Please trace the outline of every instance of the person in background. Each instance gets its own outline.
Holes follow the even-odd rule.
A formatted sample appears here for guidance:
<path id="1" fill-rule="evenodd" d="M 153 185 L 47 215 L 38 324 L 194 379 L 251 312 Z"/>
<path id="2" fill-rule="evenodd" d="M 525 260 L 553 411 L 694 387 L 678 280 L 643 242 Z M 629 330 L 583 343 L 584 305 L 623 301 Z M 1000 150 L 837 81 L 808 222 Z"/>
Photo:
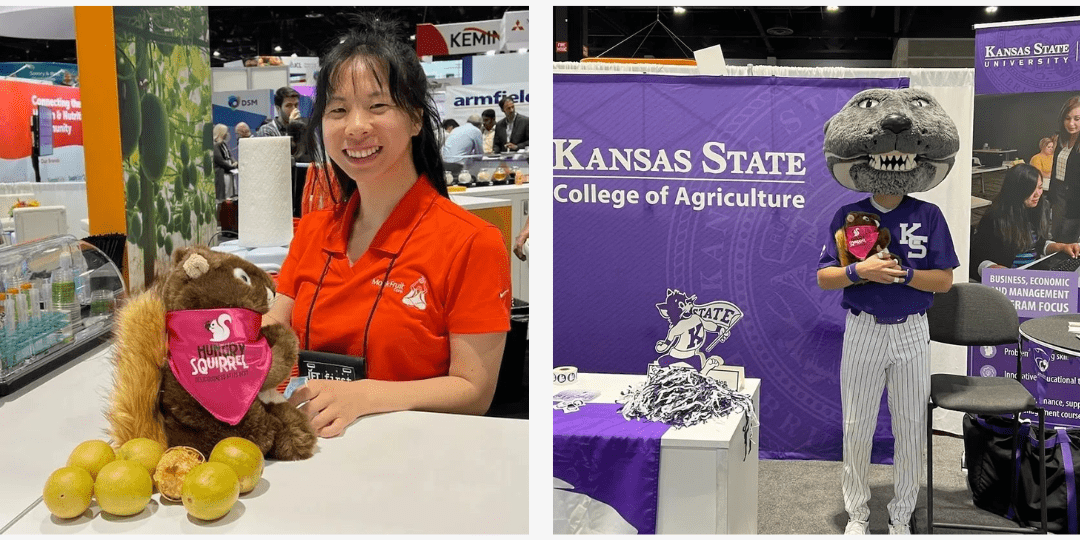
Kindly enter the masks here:
<path id="1" fill-rule="evenodd" d="M 529 121 L 528 117 L 516 113 L 514 100 L 510 97 L 503 97 L 498 104 L 504 113 L 504 119 L 499 121 L 496 126 L 493 144 L 495 153 L 512 152 L 529 147 Z"/>
<path id="2" fill-rule="evenodd" d="M 286 86 L 278 89 L 275 93 L 274 101 L 277 112 L 277 116 L 271 121 L 261 126 L 258 130 L 255 136 L 259 137 L 270 136 L 282 136 L 287 135 L 287 128 L 289 123 L 300 120 L 301 116 L 298 106 L 299 104 L 299 93 L 295 90 Z"/>
<path id="3" fill-rule="evenodd" d="M 479 115 L 471 115 L 464 125 L 453 129 L 447 137 L 442 147 L 443 161 L 449 163 L 462 163 L 466 156 L 475 156 L 483 153 L 483 138 L 479 127 L 481 123 Z"/>
<path id="4" fill-rule="evenodd" d="M 302 120 L 290 122 L 287 128 L 287 133 L 291 139 L 292 175 L 292 199 L 293 217 L 301 217 L 302 200 L 308 168 L 313 158 L 309 145 L 309 137 L 307 137 L 307 124 Z"/>
<path id="5" fill-rule="evenodd" d="M 1029 160 L 1029 164 L 1036 167 L 1038 169 L 1043 180 L 1042 186 L 1044 190 L 1049 188 L 1050 176 L 1052 171 L 1054 143 L 1054 139 L 1050 137 L 1044 137 L 1039 142 L 1040 153 L 1036 154 Z"/>
<path id="6" fill-rule="evenodd" d="M 482 121 L 482 126 L 481 131 L 483 136 L 484 152 L 486 154 L 490 154 L 494 153 L 494 140 L 496 120 L 496 115 L 494 109 L 486 109 L 481 113 Z"/>
<path id="7" fill-rule="evenodd" d="M 440 148 L 442 147 L 450 133 L 459 126 L 458 122 L 453 119 L 447 119 L 441 123 L 438 135 L 438 143 Z"/>
<path id="8" fill-rule="evenodd" d="M 980 281 L 984 268 L 1016 268 L 1032 262 L 1046 255 L 1061 251 L 1065 251 L 1074 258 L 1080 255 L 1080 244 L 1055 242 L 1049 239 L 1050 233 L 1049 204 L 1043 194 L 1040 173 L 1035 166 L 1020 164 L 1009 169 L 1004 178 L 1001 190 L 979 223 L 971 243 L 971 278 Z"/>
<path id="9" fill-rule="evenodd" d="M 341 186 L 340 204 L 303 215 L 278 276 L 277 296 L 263 323 L 285 321 L 297 332 L 300 348 L 366 358 L 367 378 L 353 381 L 307 380 L 288 400 L 308 416 L 319 437 L 336 437 L 357 417 L 383 412 L 418 410 L 480 415 L 488 410 L 493 396 L 510 321 L 510 271 L 505 242 L 498 228 L 454 204 L 448 196 L 437 138 L 439 120 L 426 75 L 401 25 L 366 14 L 355 17 L 350 30 L 322 59 L 307 139 Z"/>
<path id="10" fill-rule="evenodd" d="M 238 139 L 248 138 L 252 136 L 250 128 L 246 122 L 240 122 L 235 125 L 234 129 Z"/>
<path id="11" fill-rule="evenodd" d="M 213 159 L 215 178 L 215 196 L 218 202 L 235 197 L 235 189 L 231 177 L 232 172 L 236 169 L 237 163 L 232 157 L 228 144 L 229 136 L 228 128 L 223 124 L 215 124 L 212 131 L 214 143 L 213 152 Z"/>
<path id="12" fill-rule="evenodd" d="M 528 256 L 529 224 L 529 219 L 527 216 L 526 223 L 515 239 L 513 250 L 513 253 L 522 261 L 526 261 Z"/>
<path id="13" fill-rule="evenodd" d="M 1055 148 L 1051 173 L 1050 192 L 1051 214 L 1051 239 L 1063 242 L 1075 242 L 1080 236 L 1080 159 L 1077 150 L 1077 139 L 1080 134 L 1080 96 L 1073 96 L 1066 101 L 1059 114 L 1059 131 Z"/>

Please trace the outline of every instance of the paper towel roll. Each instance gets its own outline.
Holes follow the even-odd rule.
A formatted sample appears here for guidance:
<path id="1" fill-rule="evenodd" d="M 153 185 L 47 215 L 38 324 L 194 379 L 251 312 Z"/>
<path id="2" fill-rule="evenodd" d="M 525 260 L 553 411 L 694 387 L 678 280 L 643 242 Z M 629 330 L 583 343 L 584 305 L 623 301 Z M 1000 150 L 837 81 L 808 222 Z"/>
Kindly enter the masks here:
<path id="1" fill-rule="evenodd" d="M 287 246 L 293 237 L 292 218 L 292 193 L 291 184 L 292 170 L 290 138 L 286 136 L 244 138 L 239 140 L 239 177 L 238 240 L 240 245 L 246 247 L 262 247 Z"/>

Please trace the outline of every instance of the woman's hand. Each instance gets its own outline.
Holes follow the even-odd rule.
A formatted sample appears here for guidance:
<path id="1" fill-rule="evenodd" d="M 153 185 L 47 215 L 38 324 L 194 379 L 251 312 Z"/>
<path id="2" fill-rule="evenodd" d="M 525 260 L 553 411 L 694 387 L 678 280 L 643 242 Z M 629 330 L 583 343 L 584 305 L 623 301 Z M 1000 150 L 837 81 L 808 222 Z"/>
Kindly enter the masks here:
<path id="1" fill-rule="evenodd" d="M 1050 244 L 1047 251 L 1051 253 L 1056 252 L 1063 252 L 1076 259 L 1080 254 L 1080 244 L 1076 243 L 1067 244 L 1054 242 Z"/>
<path id="2" fill-rule="evenodd" d="M 529 238 L 529 221 L 527 220 L 525 225 L 515 239 L 513 250 L 513 252 L 520 260 L 524 261 L 526 260 L 526 256 L 524 252 L 524 244 Z"/>
<path id="3" fill-rule="evenodd" d="M 296 406 L 305 403 L 300 409 L 309 419 L 316 434 L 325 438 L 335 437 L 343 433 L 346 427 L 358 417 L 388 410 L 376 403 L 375 398 L 379 394 L 374 387 L 381 382 L 367 379 L 355 381 L 320 380 L 310 380 L 303 386 L 295 391 L 287 401 Z"/>

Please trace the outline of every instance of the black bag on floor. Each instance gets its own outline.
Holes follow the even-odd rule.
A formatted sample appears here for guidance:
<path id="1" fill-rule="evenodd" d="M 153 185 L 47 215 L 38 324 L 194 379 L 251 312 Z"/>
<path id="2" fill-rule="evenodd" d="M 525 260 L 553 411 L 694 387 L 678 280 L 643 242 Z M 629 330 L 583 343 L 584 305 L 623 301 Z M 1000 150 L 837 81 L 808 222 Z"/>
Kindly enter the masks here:
<path id="1" fill-rule="evenodd" d="M 1041 523 L 1039 465 L 1040 461 L 1036 428 L 1025 422 L 1021 422 L 1019 456 L 1013 454 L 1013 420 L 1009 417 L 967 415 L 963 419 L 963 427 L 969 482 L 975 506 L 1012 520 L 1025 527 L 1039 527 Z M 1080 463 L 1080 429 L 1057 428 L 1045 432 L 1047 468 L 1048 531 L 1052 533 L 1077 533 L 1080 505 L 1078 501 L 1076 479 L 1077 467 Z M 1011 478 L 1017 478 L 1017 505 L 1012 505 Z"/>

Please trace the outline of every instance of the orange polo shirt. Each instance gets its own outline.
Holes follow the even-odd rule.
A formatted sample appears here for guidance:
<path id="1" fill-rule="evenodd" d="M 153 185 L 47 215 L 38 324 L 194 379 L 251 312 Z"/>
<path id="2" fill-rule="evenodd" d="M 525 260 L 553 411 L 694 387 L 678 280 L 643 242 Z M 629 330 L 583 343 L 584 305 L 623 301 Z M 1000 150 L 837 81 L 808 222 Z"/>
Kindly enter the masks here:
<path id="1" fill-rule="evenodd" d="M 278 277 L 277 292 L 295 299 L 291 323 L 299 338 L 301 348 L 357 356 L 363 355 L 364 330 L 390 261 L 396 258 L 372 318 L 367 354 L 369 378 L 384 380 L 416 380 L 448 375 L 450 360 L 449 334 L 508 332 L 510 328 L 511 285 L 509 255 L 499 229 L 439 195 L 422 175 L 395 208 L 374 238 L 368 250 L 351 266 L 346 254 L 349 231 L 359 205 L 359 196 L 354 193 L 348 204 L 309 213 L 302 218 Z"/>

